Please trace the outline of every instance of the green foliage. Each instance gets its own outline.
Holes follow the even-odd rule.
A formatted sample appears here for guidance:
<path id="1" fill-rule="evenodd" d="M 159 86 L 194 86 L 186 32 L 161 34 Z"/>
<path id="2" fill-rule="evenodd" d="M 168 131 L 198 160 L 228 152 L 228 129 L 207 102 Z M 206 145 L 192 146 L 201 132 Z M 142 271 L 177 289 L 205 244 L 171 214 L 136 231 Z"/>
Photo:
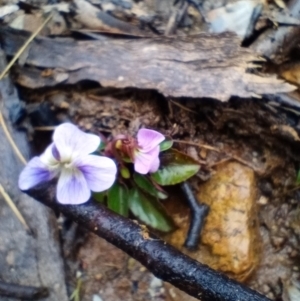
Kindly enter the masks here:
<path id="1" fill-rule="evenodd" d="M 194 175 L 198 172 L 200 168 L 200 164 L 195 160 L 189 156 L 184 153 L 178 151 L 174 149 L 171 149 L 167 152 L 162 154 L 161 159 L 161 165 L 158 171 L 152 174 L 152 179 L 156 181 L 158 184 L 163 186 L 168 185 L 174 185 L 185 181 Z"/>
<path id="2" fill-rule="evenodd" d="M 97 201 L 97 202 L 104 203 L 105 199 L 105 198 L 107 195 L 107 191 L 102 191 L 104 192 L 93 192 L 92 195 L 93 199 Z"/>
<path id="3" fill-rule="evenodd" d="M 166 199 L 168 196 L 166 192 L 165 192 L 161 189 L 159 190 L 160 187 L 157 185 L 159 187 L 155 187 L 154 185 L 147 177 L 137 173 L 134 173 L 133 176 L 134 181 L 138 187 L 142 189 L 144 191 L 157 198 L 164 199 Z"/>
<path id="4" fill-rule="evenodd" d="M 169 149 L 173 146 L 173 140 L 169 139 L 166 138 L 165 140 L 161 142 L 159 146 L 160 146 L 160 152 L 165 151 Z"/>
<path id="5" fill-rule="evenodd" d="M 114 182 L 116 183 L 108 190 L 108 195 L 107 202 L 108 208 L 117 213 L 126 217 L 128 216 L 128 189 L 124 186 L 118 183 L 118 182 Z"/>
<path id="6" fill-rule="evenodd" d="M 157 199 L 149 195 L 147 195 L 137 188 L 134 188 L 129 191 L 129 207 L 133 214 L 146 224 L 154 228 L 164 232 L 168 232 L 172 230 L 174 225 L 171 219 L 169 218 L 164 209 L 161 205 L 157 200 Z"/>

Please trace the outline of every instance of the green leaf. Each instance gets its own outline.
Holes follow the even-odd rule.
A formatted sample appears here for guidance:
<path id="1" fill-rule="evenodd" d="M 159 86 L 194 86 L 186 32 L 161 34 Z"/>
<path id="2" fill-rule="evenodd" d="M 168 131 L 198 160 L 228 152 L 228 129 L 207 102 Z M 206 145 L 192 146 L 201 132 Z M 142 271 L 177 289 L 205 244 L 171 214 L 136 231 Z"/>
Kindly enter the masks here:
<path id="1" fill-rule="evenodd" d="M 174 185 L 185 181 L 194 175 L 198 172 L 200 168 L 200 164 L 195 160 L 189 156 L 184 153 L 178 151 L 174 149 L 172 149 L 167 152 L 161 154 L 161 162 L 160 169 L 156 172 L 151 175 L 154 180 L 160 185 L 164 186 L 165 185 Z"/>
<path id="2" fill-rule="evenodd" d="M 155 229 L 165 232 L 171 231 L 175 227 L 171 219 L 166 213 L 164 209 L 158 201 L 153 197 L 149 195 L 145 195 L 142 191 L 136 188 L 134 188 L 129 191 L 129 205 L 130 209 L 134 215 L 140 219 L 141 221 Z"/>
<path id="3" fill-rule="evenodd" d="M 104 192 L 93 192 L 92 195 L 93 199 L 97 201 L 98 202 L 103 203 L 105 200 L 106 194 L 107 196 L 107 191 L 102 191 Z"/>
<path id="4" fill-rule="evenodd" d="M 169 149 L 173 146 L 173 140 L 166 138 L 165 140 L 160 143 L 160 152 L 165 151 Z"/>
<path id="5" fill-rule="evenodd" d="M 140 188 L 146 192 L 153 196 L 161 199 L 165 199 L 168 197 L 167 193 L 162 190 L 158 190 L 154 185 L 147 177 L 137 173 L 134 173 L 133 176 L 134 181 L 137 185 Z"/>
<path id="6" fill-rule="evenodd" d="M 128 216 L 128 191 L 126 187 L 122 185 L 117 182 L 115 182 L 115 183 L 108 191 L 108 208 L 117 213 L 126 217 Z"/>

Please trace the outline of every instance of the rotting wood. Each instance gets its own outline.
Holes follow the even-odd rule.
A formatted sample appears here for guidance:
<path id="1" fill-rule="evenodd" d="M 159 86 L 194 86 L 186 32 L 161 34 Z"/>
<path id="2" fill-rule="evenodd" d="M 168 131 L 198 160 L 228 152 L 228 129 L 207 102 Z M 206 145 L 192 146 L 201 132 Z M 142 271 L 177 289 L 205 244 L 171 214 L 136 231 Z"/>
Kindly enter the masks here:
<path id="1" fill-rule="evenodd" d="M 150 271 L 157 277 L 172 284 L 182 290 L 200 300 L 205 301 L 272 301 L 251 289 L 244 286 L 222 274 L 217 272 L 185 255 L 151 233 L 145 236 L 145 227 L 128 219 L 114 213 L 102 205 L 89 202 L 82 205 L 62 205 L 56 202 L 55 193 L 55 186 L 47 184 L 38 187 L 25 192 L 30 196 L 53 209 L 58 210 L 81 226 L 96 234 L 122 250 L 144 265 Z"/>
<path id="2" fill-rule="evenodd" d="M 253 67 L 252 62 L 259 59 L 255 53 L 239 46 L 240 41 L 234 34 L 226 33 L 219 35 L 202 34 L 190 37 L 164 37 L 144 39 L 121 39 L 105 37 L 101 40 L 93 41 L 77 41 L 70 39 L 55 39 L 39 37 L 33 41 L 24 60 L 25 65 L 16 69 L 16 80 L 20 85 L 30 88 L 38 88 L 60 84 L 74 84 L 82 80 L 92 80 L 98 82 L 103 86 L 109 86 L 119 88 L 132 87 L 157 90 L 166 96 L 181 97 L 181 96 L 198 98 L 202 97 L 213 98 L 226 101 L 233 95 L 245 98 L 260 94 L 273 94 L 295 90 L 293 86 L 273 77 L 263 77 L 246 72 L 249 66 Z M 4 27 L 0 27 L 0 41 L 7 55 L 14 55 L 29 35 L 25 32 Z M 45 69 L 51 69 L 47 76 L 42 76 Z"/>

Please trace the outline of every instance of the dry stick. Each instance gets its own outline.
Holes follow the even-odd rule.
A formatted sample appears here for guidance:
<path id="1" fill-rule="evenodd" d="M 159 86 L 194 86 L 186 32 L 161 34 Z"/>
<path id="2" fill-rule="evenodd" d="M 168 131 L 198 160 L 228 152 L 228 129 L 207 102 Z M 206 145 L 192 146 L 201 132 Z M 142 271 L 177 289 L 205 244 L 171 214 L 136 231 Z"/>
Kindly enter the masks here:
<path id="1" fill-rule="evenodd" d="M 37 29 L 28 39 L 24 44 L 18 51 L 13 58 L 8 64 L 1 74 L 0 76 L 0 80 L 1 80 L 13 65 L 25 50 L 29 45 L 32 41 L 39 33 L 50 20 L 52 18 L 53 14 L 51 13 L 41 25 L 41 26 L 37 28 Z"/>
<path id="2" fill-rule="evenodd" d="M 0 123 L 7 138 L 9 142 L 15 153 L 20 160 L 25 166 L 27 164 L 26 160 L 15 143 L 11 135 L 8 130 L 1 111 L 0 109 Z"/>
<path id="3" fill-rule="evenodd" d="M 0 193 L 3 197 L 4 199 L 11 209 L 27 231 L 30 231 L 30 229 L 22 215 L 14 203 L 11 199 L 10 197 L 6 192 L 1 184 L 0 185 Z"/>
<path id="4" fill-rule="evenodd" d="M 0 80 L 2 80 L 6 74 L 17 60 L 29 45 L 32 41 L 39 33 L 50 20 L 54 14 L 50 14 L 46 19 L 28 39 L 24 44 L 18 51 L 13 58 L 7 65 L 5 69 L 2 72 L 0 76 Z M 14 142 L 6 126 L 3 116 L 2 112 L 0 110 L 0 123 L 3 128 L 3 129 L 8 140 L 11 145 L 17 156 L 24 165 L 26 165 L 26 161 L 24 157 L 19 150 L 17 146 Z"/>
<path id="5" fill-rule="evenodd" d="M 32 128 L 36 131 L 54 131 L 56 127 L 57 126 L 37 126 Z"/>
<path id="6" fill-rule="evenodd" d="M 222 160 L 211 165 L 208 167 L 214 167 L 212 166 L 218 165 L 222 163 L 233 159 L 243 164 L 244 165 L 249 167 L 259 174 L 263 174 L 263 170 L 256 168 L 255 166 L 248 162 L 234 155 L 230 155 L 230 157 L 228 158 L 222 159 Z M 173 142 L 177 143 L 190 145 L 204 148 L 218 152 L 222 152 L 220 150 L 216 148 L 209 145 L 198 143 L 188 141 L 178 140 L 173 140 Z"/>
<path id="7" fill-rule="evenodd" d="M 177 3 L 173 5 L 171 15 L 167 24 L 165 31 L 165 35 L 168 36 L 172 35 L 175 33 L 179 23 L 181 22 L 183 18 L 186 13 L 188 7 L 188 3 L 184 0 L 183 1 L 181 0 L 182 1 L 177 1 Z"/>
<path id="8" fill-rule="evenodd" d="M 0 80 L 2 80 L 7 72 L 8 72 L 13 65 L 28 46 L 31 42 L 38 34 L 50 20 L 54 14 L 50 14 L 43 23 L 28 39 L 15 55 L 13 58 L 2 72 L 0 76 Z M 0 123 L 7 138 L 16 155 L 23 164 L 26 165 L 26 160 L 15 143 L 7 127 L 3 117 L 2 111 L 0 109 Z M 22 215 L 9 196 L 5 191 L 2 185 L 0 183 L 0 192 L 7 203 L 13 212 L 19 220 L 24 226 L 27 231 L 29 231 L 29 228 L 25 220 Z"/>
<path id="9" fill-rule="evenodd" d="M 213 147 L 209 145 L 198 143 L 188 141 L 180 140 L 176 140 L 172 139 L 172 141 L 176 143 L 189 145 L 203 148 L 210 150 L 217 151 L 215 152 L 219 152 L 221 151 L 217 148 Z"/>
<path id="10" fill-rule="evenodd" d="M 168 101 L 173 104 L 186 111 L 190 112 L 194 114 L 196 114 L 198 113 L 194 111 L 181 104 L 174 101 L 170 98 L 169 97 Z"/>
<path id="11" fill-rule="evenodd" d="M 91 201 L 82 205 L 67 205 L 57 204 L 55 196 L 56 192 L 55 185 L 43 185 L 25 192 L 30 196 L 41 202 L 54 210 L 58 210 L 75 222 L 101 237 L 122 250 L 138 261 L 157 277 L 168 282 L 192 296 L 203 301 L 271 301 L 271 300 L 255 291 L 200 263 L 190 258 L 151 233 L 145 235 L 145 228 L 134 222 L 111 211 L 102 205 Z"/>

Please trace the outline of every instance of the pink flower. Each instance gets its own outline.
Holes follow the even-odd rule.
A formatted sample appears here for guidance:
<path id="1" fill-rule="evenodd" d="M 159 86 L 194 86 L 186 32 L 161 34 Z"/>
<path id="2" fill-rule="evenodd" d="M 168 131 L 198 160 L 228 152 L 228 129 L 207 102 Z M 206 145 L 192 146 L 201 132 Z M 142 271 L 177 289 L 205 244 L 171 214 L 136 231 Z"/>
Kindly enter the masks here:
<path id="1" fill-rule="evenodd" d="M 57 127 L 53 135 L 53 142 L 45 151 L 41 156 L 31 159 L 21 173 L 19 177 L 19 188 L 22 190 L 27 190 L 43 182 L 48 181 L 57 176 L 59 177 L 58 181 L 56 194 L 58 202 L 65 204 L 81 204 L 87 201 L 91 195 L 91 191 L 100 192 L 106 190 L 111 187 L 115 180 L 117 171 L 116 164 L 109 158 L 90 154 L 98 149 L 100 142 L 100 138 L 95 135 L 85 133 L 70 123 L 64 123 Z"/>
<path id="2" fill-rule="evenodd" d="M 133 160 L 134 166 L 135 171 L 141 174 L 147 174 L 148 172 L 153 173 L 157 171 L 159 167 L 160 162 L 159 157 L 160 148 L 159 144 L 166 138 L 162 134 L 156 131 L 148 129 L 139 129 L 137 136 L 137 143 L 138 145 L 134 152 L 133 156 Z"/>

